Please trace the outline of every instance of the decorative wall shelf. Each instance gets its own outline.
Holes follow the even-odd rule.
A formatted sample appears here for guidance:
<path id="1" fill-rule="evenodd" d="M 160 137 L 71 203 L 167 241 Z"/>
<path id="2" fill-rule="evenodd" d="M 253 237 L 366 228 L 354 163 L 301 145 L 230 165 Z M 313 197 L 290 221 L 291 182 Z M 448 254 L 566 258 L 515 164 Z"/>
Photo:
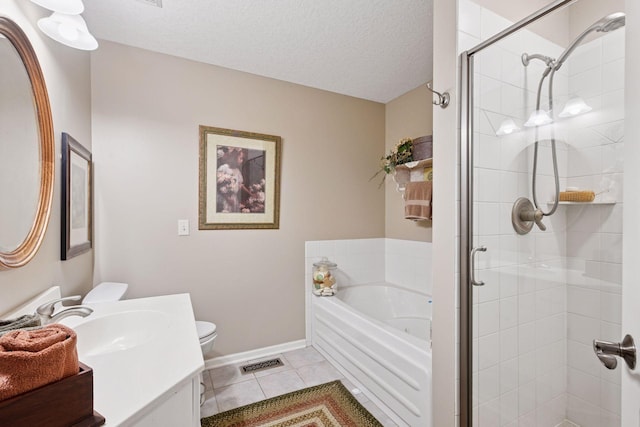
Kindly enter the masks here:
<path id="1" fill-rule="evenodd" d="M 424 174 L 425 169 L 433 167 L 433 159 L 431 158 L 421 160 L 404 163 L 404 164 L 396 166 L 393 176 L 394 180 L 396 183 L 397 191 L 403 192 L 407 182 L 425 181 Z"/>

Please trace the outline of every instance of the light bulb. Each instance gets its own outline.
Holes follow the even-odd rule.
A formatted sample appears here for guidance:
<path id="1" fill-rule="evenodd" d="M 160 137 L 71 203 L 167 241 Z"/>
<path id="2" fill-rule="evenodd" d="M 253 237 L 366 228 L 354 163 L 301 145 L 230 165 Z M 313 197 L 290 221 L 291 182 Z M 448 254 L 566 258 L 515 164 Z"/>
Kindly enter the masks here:
<path id="1" fill-rule="evenodd" d="M 583 99 L 579 97 L 576 97 L 569 100 L 565 105 L 562 111 L 559 115 L 559 117 L 570 117 L 589 112 L 593 109 L 585 103 Z"/>
<path id="2" fill-rule="evenodd" d="M 511 134 L 515 132 L 521 130 L 511 118 L 507 118 L 501 122 L 501 124 L 499 128 L 496 132 L 496 136 L 501 136 Z"/>
<path id="3" fill-rule="evenodd" d="M 527 127 L 532 127 L 541 126 L 549 124 L 553 122 L 553 120 L 547 112 L 543 110 L 536 110 L 531 114 L 529 118 L 523 125 Z"/>

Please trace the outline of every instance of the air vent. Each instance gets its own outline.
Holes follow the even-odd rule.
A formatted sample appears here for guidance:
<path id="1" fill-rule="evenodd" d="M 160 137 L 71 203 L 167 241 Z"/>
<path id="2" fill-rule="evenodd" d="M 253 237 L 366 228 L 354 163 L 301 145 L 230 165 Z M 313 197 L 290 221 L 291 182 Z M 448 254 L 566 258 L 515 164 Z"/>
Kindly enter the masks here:
<path id="1" fill-rule="evenodd" d="M 148 5 L 157 7 L 162 8 L 162 0 L 137 0 Z"/>
<path id="2" fill-rule="evenodd" d="M 243 374 L 250 373 L 268 369 L 280 366 L 284 366 L 283 362 L 278 358 L 274 358 L 276 359 L 272 359 L 251 364 L 242 366 L 240 369 Z"/>

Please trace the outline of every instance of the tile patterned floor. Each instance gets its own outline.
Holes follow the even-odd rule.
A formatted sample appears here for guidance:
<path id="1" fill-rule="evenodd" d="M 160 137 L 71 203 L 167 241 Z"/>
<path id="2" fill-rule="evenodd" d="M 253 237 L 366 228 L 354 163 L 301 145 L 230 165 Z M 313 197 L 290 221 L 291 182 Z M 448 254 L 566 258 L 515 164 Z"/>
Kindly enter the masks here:
<path id="1" fill-rule="evenodd" d="M 239 371 L 241 365 L 257 362 L 266 359 L 260 359 L 235 365 L 229 365 L 205 371 L 203 375 L 205 386 L 205 402 L 201 409 L 201 416 L 205 417 L 224 411 L 297 390 L 335 380 L 341 380 L 350 391 L 356 387 L 345 378 L 316 350 L 312 347 L 307 347 L 302 349 L 284 353 L 267 358 L 279 357 L 285 365 L 253 373 L 243 374 Z M 372 402 L 363 393 L 354 394 L 360 403 L 386 427 L 397 427 L 395 423 L 388 417 Z"/>

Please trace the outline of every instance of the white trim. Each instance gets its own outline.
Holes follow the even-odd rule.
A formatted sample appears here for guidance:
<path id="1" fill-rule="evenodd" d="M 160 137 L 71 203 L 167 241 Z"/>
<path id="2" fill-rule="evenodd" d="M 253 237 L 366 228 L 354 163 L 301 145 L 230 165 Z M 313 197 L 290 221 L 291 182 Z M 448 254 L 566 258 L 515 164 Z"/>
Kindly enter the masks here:
<path id="1" fill-rule="evenodd" d="M 205 370 L 207 370 L 219 367 L 267 357 L 279 354 L 285 352 L 300 349 L 308 346 L 305 339 L 295 341 L 281 344 L 229 355 L 217 357 L 205 360 Z"/>

